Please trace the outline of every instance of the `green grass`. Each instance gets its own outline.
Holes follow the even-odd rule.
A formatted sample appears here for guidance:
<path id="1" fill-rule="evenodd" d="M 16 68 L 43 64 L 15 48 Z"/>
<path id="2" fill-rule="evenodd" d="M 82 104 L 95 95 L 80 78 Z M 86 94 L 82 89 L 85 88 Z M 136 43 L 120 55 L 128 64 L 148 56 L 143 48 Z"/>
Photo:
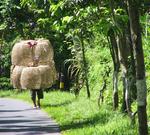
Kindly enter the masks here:
<path id="1" fill-rule="evenodd" d="M 101 105 L 100 109 L 97 104 L 96 98 L 94 95 L 90 98 L 92 99 L 87 99 L 84 92 L 81 92 L 81 95 L 77 98 L 71 93 L 64 92 L 58 91 L 52 91 L 47 93 L 45 92 L 44 94 L 45 98 L 41 101 L 42 106 L 42 110 L 46 111 L 49 116 L 56 120 L 56 121 L 60 126 L 63 135 L 137 135 L 137 124 L 133 125 L 131 125 L 129 118 L 125 115 L 118 111 L 114 111 L 112 110 L 112 106 L 108 104 Z M 22 92 L 12 91 L 14 90 L 8 91 L 2 91 L 1 89 L 0 93 L 0 97 L 4 97 L 19 98 L 19 99 L 27 101 L 31 103 L 30 95 L 28 91 Z"/>

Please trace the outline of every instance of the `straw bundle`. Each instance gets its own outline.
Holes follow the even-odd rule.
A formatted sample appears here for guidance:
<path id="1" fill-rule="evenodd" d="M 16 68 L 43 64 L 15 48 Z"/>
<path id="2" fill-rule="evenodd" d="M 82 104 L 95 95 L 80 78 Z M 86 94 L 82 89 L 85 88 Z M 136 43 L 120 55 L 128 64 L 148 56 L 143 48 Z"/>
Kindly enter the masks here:
<path id="1" fill-rule="evenodd" d="M 54 61 L 51 61 L 49 66 L 51 67 L 51 73 L 53 78 L 52 79 L 54 84 L 54 80 L 55 82 L 57 79 L 57 74 Z"/>
<path id="2" fill-rule="evenodd" d="M 27 66 L 29 62 L 30 63 L 31 63 L 33 59 L 34 52 L 34 48 L 35 47 L 31 48 L 28 43 L 30 40 L 26 40 L 28 41 L 22 41 L 18 43 L 15 44 L 12 50 L 11 59 L 13 65 L 23 66 Z"/>
<path id="3" fill-rule="evenodd" d="M 41 77 L 40 72 L 38 67 L 27 67 L 23 69 L 20 80 L 21 86 L 23 89 L 40 89 L 41 87 L 40 88 L 41 84 Z"/>
<path id="4" fill-rule="evenodd" d="M 53 60 L 53 56 L 54 54 L 53 49 L 51 43 L 47 40 L 43 39 L 39 39 L 38 41 L 37 39 L 37 44 L 35 48 L 35 57 L 38 58 L 39 58 L 39 65 L 49 65 L 50 61 Z"/>
<path id="5" fill-rule="evenodd" d="M 10 76 L 12 74 L 15 67 L 15 65 L 11 65 L 10 70 Z"/>
<path id="6" fill-rule="evenodd" d="M 36 67 L 28 67 L 24 68 L 22 72 L 20 82 L 21 80 L 21 87 L 24 89 L 29 88 L 27 89 L 32 89 L 47 88 L 51 87 L 54 81 L 55 81 L 54 72 L 56 71 L 53 71 L 52 67 L 43 65 Z"/>
<path id="7" fill-rule="evenodd" d="M 10 83 L 13 84 L 12 79 L 13 79 L 12 76 L 13 71 L 15 67 L 15 65 L 11 65 L 10 70 Z"/>
<path id="8" fill-rule="evenodd" d="M 25 67 L 23 66 L 15 66 L 15 67 L 12 72 L 11 77 L 11 81 L 13 85 L 14 88 L 21 88 L 20 79 L 20 78 L 22 71 Z"/>
<path id="9" fill-rule="evenodd" d="M 53 80 L 51 67 L 47 66 L 40 66 L 38 67 L 40 72 L 42 82 L 41 80 L 41 88 L 47 88 L 51 87 L 52 83 L 53 85 Z"/>

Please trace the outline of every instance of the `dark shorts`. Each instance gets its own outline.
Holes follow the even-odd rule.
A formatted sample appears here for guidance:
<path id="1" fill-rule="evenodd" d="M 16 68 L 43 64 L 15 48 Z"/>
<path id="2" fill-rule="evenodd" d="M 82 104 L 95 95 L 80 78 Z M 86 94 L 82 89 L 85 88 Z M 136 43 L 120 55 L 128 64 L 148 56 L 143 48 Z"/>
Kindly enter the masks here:
<path id="1" fill-rule="evenodd" d="M 38 99 L 43 99 L 44 98 L 43 91 L 40 89 L 36 90 L 38 89 L 33 89 L 35 90 L 30 90 L 31 95 L 31 99 L 35 100 L 37 95 Z"/>

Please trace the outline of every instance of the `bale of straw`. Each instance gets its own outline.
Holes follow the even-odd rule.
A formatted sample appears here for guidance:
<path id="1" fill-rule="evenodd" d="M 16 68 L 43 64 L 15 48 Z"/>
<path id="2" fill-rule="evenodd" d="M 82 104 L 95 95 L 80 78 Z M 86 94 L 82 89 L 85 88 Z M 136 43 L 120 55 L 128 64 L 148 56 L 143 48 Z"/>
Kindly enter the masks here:
<path id="1" fill-rule="evenodd" d="M 51 68 L 50 66 L 40 65 L 42 66 L 38 66 L 40 72 L 41 78 L 41 88 L 48 88 L 52 86 L 53 82 L 53 78 Z"/>
<path id="2" fill-rule="evenodd" d="M 26 66 L 27 66 L 27 64 L 32 62 L 33 60 L 34 54 L 34 50 L 35 46 L 31 47 L 29 46 L 28 42 L 30 42 L 33 40 L 25 40 L 27 41 L 22 41 L 18 43 L 15 44 L 12 50 L 11 55 L 11 60 L 13 65 Z"/>
<path id="3" fill-rule="evenodd" d="M 49 65 L 50 61 L 53 60 L 54 52 L 53 53 L 53 48 L 50 42 L 48 41 L 50 40 L 43 39 L 39 39 L 38 41 L 37 39 L 37 44 L 35 48 L 35 57 L 38 58 L 39 58 L 39 64 L 37 65 Z"/>
<path id="4" fill-rule="evenodd" d="M 32 62 L 34 58 L 39 58 L 39 64 L 37 65 L 49 65 L 50 61 L 53 60 L 54 52 L 53 53 L 53 48 L 49 40 L 43 39 L 38 39 L 37 41 L 33 40 L 26 40 L 20 41 L 20 42 L 15 44 L 12 50 L 11 58 L 13 66 L 14 65 L 27 66 L 27 64 Z M 33 46 L 29 46 L 31 45 L 29 44 L 30 42 Z M 33 45 L 35 43 L 36 41 L 36 45 Z"/>
<path id="5" fill-rule="evenodd" d="M 15 67 L 15 65 L 11 65 L 10 70 L 10 76 L 12 74 Z"/>
<path id="6" fill-rule="evenodd" d="M 12 75 L 13 71 L 15 67 L 15 65 L 11 65 L 10 70 L 10 82 L 13 86 L 12 78 L 13 80 Z"/>
<path id="7" fill-rule="evenodd" d="M 54 61 L 51 61 L 49 66 L 51 67 L 51 71 L 53 83 L 58 79 L 57 72 L 56 70 Z"/>
<path id="8" fill-rule="evenodd" d="M 41 87 L 41 77 L 40 72 L 38 67 L 28 67 L 24 68 L 22 72 L 20 81 L 22 89 L 40 89 Z"/>
<path id="9" fill-rule="evenodd" d="M 21 88 L 20 79 L 22 72 L 25 67 L 23 66 L 15 66 L 15 68 L 13 68 L 11 76 L 11 83 L 12 83 L 14 88 L 16 88 L 20 89 Z"/>
<path id="10" fill-rule="evenodd" d="M 56 74 L 55 67 L 53 67 L 46 65 L 41 65 L 37 67 L 27 67 L 23 69 L 21 76 L 21 85 L 22 89 L 34 89 L 47 88 L 51 87 L 56 79 L 55 76 Z"/>

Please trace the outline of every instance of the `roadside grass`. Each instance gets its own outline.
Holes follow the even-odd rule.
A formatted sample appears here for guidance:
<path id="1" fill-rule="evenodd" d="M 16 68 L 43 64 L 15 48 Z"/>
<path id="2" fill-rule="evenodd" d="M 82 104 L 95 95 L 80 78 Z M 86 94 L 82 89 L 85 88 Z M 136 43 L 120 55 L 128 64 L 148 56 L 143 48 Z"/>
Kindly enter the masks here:
<path id="1" fill-rule="evenodd" d="M 89 99 L 83 95 L 85 95 L 85 93 L 81 91 L 81 95 L 77 98 L 72 93 L 59 91 L 52 91 L 45 93 L 44 94 L 44 100 L 41 101 L 42 109 L 43 110 L 50 116 L 60 125 L 61 131 L 63 135 L 137 135 L 137 123 L 136 121 L 134 125 L 130 123 L 130 119 L 124 114 L 119 111 L 114 111 L 112 110 L 112 106 L 108 104 L 102 104 L 100 108 L 98 107 L 96 99 L 94 95 Z M 30 94 L 27 90 L 22 92 L 12 90 L 8 91 L 4 91 L 0 90 L 0 97 L 5 97 L 18 98 L 27 101 L 31 103 Z"/>

